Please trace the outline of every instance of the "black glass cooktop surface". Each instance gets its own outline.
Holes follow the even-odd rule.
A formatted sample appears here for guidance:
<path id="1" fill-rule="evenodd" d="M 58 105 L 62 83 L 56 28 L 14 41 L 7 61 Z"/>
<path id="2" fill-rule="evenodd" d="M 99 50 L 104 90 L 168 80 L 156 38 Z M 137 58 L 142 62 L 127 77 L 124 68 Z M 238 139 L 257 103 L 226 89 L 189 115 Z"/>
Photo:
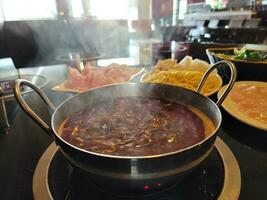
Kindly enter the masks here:
<path id="1" fill-rule="evenodd" d="M 157 190 L 157 192 L 149 193 L 149 190 L 153 187 L 160 187 L 160 185 L 150 186 L 144 185 L 144 190 L 146 190 L 146 195 L 122 196 L 103 187 L 96 186 L 82 171 L 73 168 L 64 157 L 55 145 L 51 145 L 41 158 L 36 169 L 33 181 L 33 189 L 35 196 L 41 195 L 51 197 L 54 199 L 83 199 L 106 200 L 138 199 L 141 200 L 163 200 L 186 199 L 216 199 L 221 198 L 230 193 L 234 193 L 235 197 L 239 195 L 240 189 L 239 178 L 238 174 L 240 173 L 238 165 L 228 166 L 231 163 L 237 163 L 231 152 L 221 139 L 217 139 L 215 147 L 207 159 L 200 164 L 196 169 L 180 181 L 167 188 Z M 36 192 L 36 188 L 42 187 L 41 182 L 44 183 L 45 190 Z M 229 179 L 231 173 L 235 173 L 237 178 L 238 179 Z M 42 172 L 41 168 L 46 169 Z"/>
<path id="2" fill-rule="evenodd" d="M 132 197 L 120 196 L 97 186 L 90 182 L 83 173 L 77 170 L 73 170 L 63 156 L 59 151 L 56 153 L 49 169 L 48 178 L 49 188 L 54 199 L 86 199 L 86 198 L 98 200 L 136 199 L 145 200 L 163 200 L 186 199 L 217 199 L 222 189 L 224 181 L 224 167 L 220 156 L 217 150 L 213 150 L 210 156 L 203 162 L 199 168 L 194 171 L 180 182 L 164 190 L 149 195 Z"/>

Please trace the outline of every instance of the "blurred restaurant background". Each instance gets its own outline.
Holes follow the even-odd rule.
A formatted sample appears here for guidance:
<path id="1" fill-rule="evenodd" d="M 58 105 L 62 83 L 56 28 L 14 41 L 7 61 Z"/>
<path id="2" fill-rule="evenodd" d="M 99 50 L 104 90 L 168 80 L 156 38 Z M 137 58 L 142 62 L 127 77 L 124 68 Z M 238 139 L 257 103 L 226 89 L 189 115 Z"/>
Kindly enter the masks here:
<path id="1" fill-rule="evenodd" d="M 112 62 L 125 62 L 131 65 L 155 63 L 158 58 L 171 58 L 182 59 L 186 54 L 209 61 L 204 50 L 209 47 L 241 46 L 245 44 L 267 44 L 267 1 L 263 0 L 117 0 L 111 1 L 95 0 L 0 0 L 0 58 L 11 58 L 15 67 L 19 68 L 68 63 L 70 53 L 77 52 L 86 59 L 102 58 L 97 61 L 99 66 Z M 2 65 L 6 65 L 8 60 L 3 60 Z"/>
<path id="2" fill-rule="evenodd" d="M 230 152 L 231 160 L 216 150 L 205 165 L 182 187 L 178 187 L 178 193 L 186 193 L 185 198 L 170 192 L 171 198 L 156 198 L 170 200 L 177 199 L 216 199 L 222 190 L 226 196 L 219 199 L 237 199 L 240 193 L 240 199 L 267 199 L 267 144 L 267 109 L 267 78 L 266 74 L 267 58 L 267 0 L 0 0 L 0 148 L 1 182 L 0 199 L 44 199 L 45 193 L 38 189 L 50 188 L 56 199 L 73 199 L 61 191 L 70 190 L 65 184 L 71 184 L 77 180 L 77 186 L 86 185 L 80 182 L 80 176 L 72 178 L 64 162 L 53 155 L 62 155 L 54 153 L 48 160 L 38 162 L 53 140 L 34 122 L 20 108 L 13 91 L 15 80 L 24 78 L 43 90 L 56 108 L 68 99 L 90 89 L 116 83 L 143 82 L 144 75 L 163 74 L 159 79 L 164 83 L 188 88 L 195 91 L 205 71 L 217 61 L 230 59 L 237 67 L 237 81 L 262 81 L 262 95 L 253 84 L 247 91 L 252 96 L 243 96 L 242 91 L 235 96 L 245 105 L 258 105 L 262 106 L 253 114 L 266 121 L 260 126 L 248 117 L 235 116 L 235 109 L 229 110 L 221 107 L 223 122 L 218 134 L 229 147 L 224 148 Z M 236 79 L 235 70 L 226 68 L 221 61 L 207 80 L 207 88 L 212 91 L 204 95 L 217 102 L 221 86 Z M 52 112 L 35 91 L 25 84 L 20 88 L 23 97 L 40 118 L 50 125 Z M 208 49 L 232 47 L 231 51 L 217 52 L 223 56 L 223 59 L 215 54 L 208 54 Z M 33 180 L 37 165 L 45 167 L 45 175 L 38 176 Z M 173 94 L 163 90 L 162 94 L 171 99 Z M 95 199 L 89 191 L 85 198 Z M 247 50 L 256 50 L 261 50 L 245 54 Z M 149 191 L 150 186 L 144 185 L 144 190 Z M 38 181 L 47 181 L 42 187 Z M 155 65 L 165 59 L 165 64 Z M 245 55 L 242 59 L 235 52 Z M 237 164 L 237 172 L 231 168 Z M 137 168 L 131 166 L 134 175 Z M 160 188 L 162 184 L 158 183 L 154 187 Z M 232 189 L 233 193 L 222 188 Z M 223 164 L 224 159 L 230 167 Z M 253 59 L 246 59 L 249 54 Z M 249 48 L 241 51 L 244 46 Z M 200 102 L 195 98 L 196 105 Z M 231 175 L 226 175 L 227 169 Z M 166 81 L 161 77 L 167 77 Z M 230 184 L 231 181 L 238 184 Z"/>

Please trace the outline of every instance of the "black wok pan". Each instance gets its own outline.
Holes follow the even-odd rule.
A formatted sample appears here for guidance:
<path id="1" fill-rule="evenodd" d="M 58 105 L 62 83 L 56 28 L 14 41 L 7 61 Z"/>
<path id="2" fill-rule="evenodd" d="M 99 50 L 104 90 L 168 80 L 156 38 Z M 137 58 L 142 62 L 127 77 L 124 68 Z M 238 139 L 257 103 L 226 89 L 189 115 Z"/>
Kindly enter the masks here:
<path id="1" fill-rule="evenodd" d="M 178 180 L 202 162 L 209 154 L 212 151 L 219 127 L 220 127 L 222 118 L 221 113 L 218 107 L 222 102 L 233 87 L 236 77 L 236 70 L 234 65 L 230 62 L 220 62 L 210 67 L 203 77 L 196 92 L 184 88 L 162 84 L 136 83 L 116 84 L 89 90 L 83 93 L 78 94 L 63 102 L 56 108 L 52 104 L 43 92 L 29 81 L 20 79 L 16 80 L 14 91 L 16 99 L 25 112 L 45 130 L 54 140 L 63 154 L 72 165 L 84 171 L 97 184 L 117 189 L 122 191 L 130 189 L 134 192 L 143 191 L 144 185 L 148 185 L 155 189 L 166 186 Z M 120 156 L 108 155 L 92 152 L 76 147 L 62 139 L 57 130 L 61 123 L 67 118 L 76 112 L 82 110 L 88 106 L 93 106 L 96 102 L 114 99 L 118 97 L 126 97 L 129 96 L 138 96 L 159 98 L 181 103 L 198 109 L 208 116 L 215 126 L 215 131 L 202 141 L 187 148 L 177 151 L 158 155 L 148 156 Z M 199 93 L 208 75 L 221 63 L 228 65 L 232 73 L 230 82 L 225 92 L 216 104 L 208 98 Z M 33 112 L 23 99 L 20 90 L 21 85 L 29 86 L 39 94 L 53 112 L 51 120 L 51 124 L 47 124 Z"/>

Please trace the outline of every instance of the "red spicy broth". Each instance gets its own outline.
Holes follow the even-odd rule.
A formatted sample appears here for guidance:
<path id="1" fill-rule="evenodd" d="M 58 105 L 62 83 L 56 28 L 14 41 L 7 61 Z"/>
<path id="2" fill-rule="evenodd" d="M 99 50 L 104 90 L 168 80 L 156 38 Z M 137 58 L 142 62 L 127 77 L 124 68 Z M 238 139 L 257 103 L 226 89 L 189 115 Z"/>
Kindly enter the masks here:
<path id="1" fill-rule="evenodd" d="M 195 109 L 191 109 L 181 104 L 160 99 L 139 97 L 121 97 L 112 101 L 102 102 L 91 107 L 88 107 L 81 111 L 74 114 L 69 118 L 63 122 L 59 129 L 62 138 L 71 144 L 86 150 L 103 154 L 125 156 L 139 156 L 156 155 L 176 151 L 193 145 L 201 141 L 205 138 L 205 134 L 210 134 L 215 129 L 211 121 L 202 113 Z"/>

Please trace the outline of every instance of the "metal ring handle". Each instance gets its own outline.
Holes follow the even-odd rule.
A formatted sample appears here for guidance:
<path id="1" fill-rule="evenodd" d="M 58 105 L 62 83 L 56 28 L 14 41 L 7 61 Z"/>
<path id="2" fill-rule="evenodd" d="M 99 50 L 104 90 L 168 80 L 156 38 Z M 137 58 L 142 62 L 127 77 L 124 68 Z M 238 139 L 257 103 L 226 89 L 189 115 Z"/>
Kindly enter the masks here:
<path id="1" fill-rule="evenodd" d="M 231 74 L 230 80 L 226 89 L 216 103 L 218 107 L 219 106 L 220 106 L 229 93 L 233 87 L 237 77 L 237 71 L 235 66 L 232 62 L 228 61 L 221 61 L 216 63 L 210 67 L 208 69 L 205 73 L 200 82 L 197 88 L 196 92 L 200 93 L 201 90 L 204 85 L 204 84 L 207 79 L 207 78 L 212 71 L 221 64 L 225 64 L 230 68 Z"/>
<path id="2" fill-rule="evenodd" d="M 29 87 L 38 93 L 38 94 L 47 105 L 51 111 L 54 111 L 55 109 L 54 105 L 51 102 L 45 94 L 45 93 L 32 83 L 30 81 L 23 79 L 17 79 L 14 86 L 13 91 L 16 99 L 19 104 L 24 111 L 39 125 L 51 136 L 52 136 L 52 132 L 53 132 L 50 126 L 41 119 L 29 106 L 25 101 L 20 90 L 21 86 L 23 86 L 24 85 Z"/>
<path id="3" fill-rule="evenodd" d="M 131 76 L 129 81 L 130 83 L 134 83 L 135 82 L 135 78 L 136 79 L 140 76 L 144 74 L 146 71 L 146 69 L 145 68 L 141 68 L 139 72 L 138 72 L 132 76 Z"/>

